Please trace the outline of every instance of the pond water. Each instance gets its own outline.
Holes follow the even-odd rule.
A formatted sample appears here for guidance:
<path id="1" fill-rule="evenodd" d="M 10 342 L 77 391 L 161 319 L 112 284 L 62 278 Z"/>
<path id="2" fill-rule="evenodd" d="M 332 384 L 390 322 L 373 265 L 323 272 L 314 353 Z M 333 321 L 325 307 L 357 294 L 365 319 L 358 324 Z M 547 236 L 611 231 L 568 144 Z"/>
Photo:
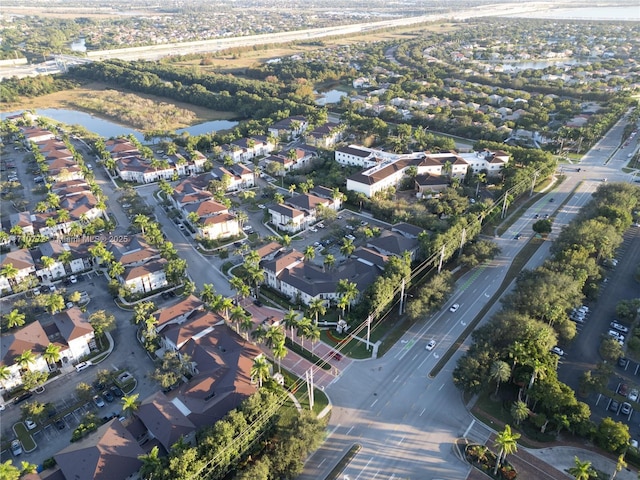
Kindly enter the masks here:
<path id="1" fill-rule="evenodd" d="M 114 136 L 133 134 L 139 141 L 144 142 L 144 135 L 138 131 L 108 120 L 103 119 L 87 113 L 74 110 L 50 108 L 51 109 L 35 109 L 36 114 L 50 118 L 56 121 L 71 125 L 80 125 L 88 130 L 97 134 L 105 138 L 116 137 Z M 238 123 L 237 121 L 221 120 L 216 120 L 198 124 L 182 129 L 176 130 L 177 133 L 187 132 L 192 135 L 197 135 L 225 130 L 235 127 Z M 20 111 L 0 114 L 1 119 L 20 113 Z"/>
<path id="2" fill-rule="evenodd" d="M 69 46 L 72 51 L 79 52 L 86 52 L 87 50 L 85 43 L 85 38 L 82 37 L 69 44 Z"/>
<path id="3" fill-rule="evenodd" d="M 347 95 L 347 93 L 343 91 L 333 89 L 325 92 L 321 92 L 316 99 L 316 105 L 325 105 L 334 103 L 338 103 L 342 97 Z"/>

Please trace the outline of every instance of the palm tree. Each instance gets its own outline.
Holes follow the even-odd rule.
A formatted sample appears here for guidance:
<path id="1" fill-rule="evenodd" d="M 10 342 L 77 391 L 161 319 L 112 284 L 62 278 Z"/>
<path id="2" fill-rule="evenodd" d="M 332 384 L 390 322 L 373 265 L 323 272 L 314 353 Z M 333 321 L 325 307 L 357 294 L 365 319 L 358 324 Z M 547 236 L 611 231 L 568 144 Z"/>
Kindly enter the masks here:
<path id="1" fill-rule="evenodd" d="M 346 307 L 350 310 L 351 302 L 358 297 L 359 291 L 358 292 L 357 284 L 346 279 L 342 279 L 338 281 L 336 292 L 337 291 L 341 296 L 341 300 L 345 300 L 347 303 Z"/>
<path id="2" fill-rule="evenodd" d="M 273 325 L 266 330 L 264 337 L 265 341 L 265 345 L 269 348 L 271 348 L 275 345 L 281 342 L 284 342 L 285 334 L 283 328 L 279 326 Z"/>
<path id="3" fill-rule="evenodd" d="M 4 365 L 0 365 L 0 382 L 6 380 L 11 377 L 11 372 L 8 366 Z"/>
<path id="4" fill-rule="evenodd" d="M 6 278 L 12 286 L 12 290 L 16 285 L 15 278 L 19 273 L 18 268 L 11 263 L 6 263 L 0 270 L 0 275 Z"/>
<path id="5" fill-rule="evenodd" d="M 285 327 L 291 329 L 291 338 L 293 341 L 294 335 L 294 328 L 297 327 L 299 314 L 292 309 L 288 309 L 290 310 L 284 315 L 283 319 L 283 323 Z"/>
<path id="6" fill-rule="evenodd" d="M 574 460 L 575 466 L 568 469 L 568 473 L 573 476 L 577 480 L 589 480 L 592 476 L 596 477 L 596 472 L 592 467 L 592 463 L 589 461 L 582 461 L 575 455 Z"/>
<path id="7" fill-rule="evenodd" d="M 326 307 L 323 299 L 319 298 L 314 298 L 309 304 L 307 310 L 309 314 L 315 317 L 315 325 L 319 324 L 318 323 L 318 315 L 325 315 L 326 311 Z"/>
<path id="8" fill-rule="evenodd" d="M 46 303 L 47 308 L 52 315 L 56 313 L 64 310 L 65 306 L 64 297 L 58 294 L 51 294 L 47 300 Z"/>
<path id="9" fill-rule="evenodd" d="M 145 215 L 141 214 L 137 214 L 134 218 L 133 222 L 136 226 L 140 228 L 143 235 L 145 234 L 145 229 L 149 226 L 150 220 L 148 219 L 150 218 Z"/>
<path id="10" fill-rule="evenodd" d="M 311 341 L 312 345 L 312 353 L 314 352 L 315 344 L 320 340 L 321 334 L 320 329 L 315 325 L 311 325 L 307 332 L 306 338 L 307 338 Z"/>
<path id="11" fill-rule="evenodd" d="M 14 362 L 20 366 L 24 370 L 28 370 L 29 365 L 36 363 L 36 355 L 30 350 L 24 350 L 19 356 L 15 357 Z"/>
<path id="12" fill-rule="evenodd" d="M 526 403 L 522 401 L 518 400 L 512 406 L 510 412 L 512 416 L 516 422 L 516 425 L 518 425 L 529 416 L 530 412 L 528 407 Z"/>
<path id="13" fill-rule="evenodd" d="M 614 480 L 618 472 L 627 467 L 627 464 L 624 459 L 625 455 L 624 453 L 620 455 L 619 454 L 616 464 L 615 470 L 612 475 L 611 474 L 610 480 Z"/>
<path id="14" fill-rule="evenodd" d="M 41 258 L 41 261 L 44 268 L 49 271 L 49 276 L 52 276 L 51 268 L 55 265 L 56 261 L 52 258 L 48 256 L 43 255 Z"/>
<path id="15" fill-rule="evenodd" d="M 272 352 L 275 360 L 277 360 L 278 364 L 278 371 L 281 372 L 281 360 L 285 358 L 288 352 L 287 348 L 285 346 L 284 337 L 282 340 L 272 346 Z"/>
<path id="16" fill-rule="evenodd" d="M 162 462 L 159 456 L 159 450 L 156 444 L 148 454 L 139 455 L 138 459 L 143 462 L 140 468 L 140 477 L 146 479 L 152 479 L 156 473 L 160 472 L 162 468 Z"/>
<path id="17" fill-rule="evenodd" d="M 499 389 L 500 383 L 507 381 L 511 375 L 511 368 L 505 361 L 497 360 L 492 363 L 490 370 L 490 377 L 496 381 L 496 390 L 494 395 L 497 395 Z"/>
<path id="18" fill-rule="evenodd" d="M 305 250 L 304 253 L 304 260 L 307 261 L 313 260 L 315 257 L 315 253 L 316 253 L 314 248 L 312 245 L 308 245 Z"/>
<path id="19" fill-rule="evenodd" d="M 110 278 L 115 279 L 121 275 L 125 272 L 125 268 L 121 262 L 117 261 L 112 263 L 111 264 L 109 268 L 108 274 Z"/>
<path id="20" fill-rule="evenodd" d="M 262 387 L 263 381 L 269 377 L 270 373 L 270 366 L 266 358 L 261 354 L 255 358 L 250 374 L 252 380 L 257 380 L 260 388 Z"/>
<path id="21" fill-rule="evenodd" d="M 26 316 L 17 309 L 13 309 L 10 313 L 5 316 L 7 323 L 8 328 L 12 328 L 22 326 L 25 324 L 25 320 Z"/>
<path id="22" fill-rule="evenodd" d="M 60 359 L 60 347 L 53 344 L 49 344 L 45 350 L 42 355 L 46 362 L 50 365 L 55 365 Z"/>
<path id="23" fill-rule="evenodd" d="M 499 449 L 499 453 L 496 459 L 496 464 L 494 469 L 493 476 L 497 475 L 498 468 L 504 461 L 507 455 L 517 452 L 517 440 L 522 436 L 518 433 L 512 433 L 510 425 L 507 424 L 502 432 L 499 432 L 496 437 L 494 447 Z"/>
<path id="24" fill-rule="evenodd" d="M 355 244 L 354 246 L 353 241 L 347 238 L 344 238 L 343 241 L 342 245 L 340 248 L 340 252 L 344 255 L 348 257 L 352 254 L 355 249 Z"/>
<path id="25" fill-rule="evenodd" d="M 253 327 L 253 320 L 251 316 L 250 315 L 246 315 L 241 319 L 240 324 L 240 330 L 242 330 L 245 334 L 245 341 L 248 341 L 248 333 Z"/>
<path id="26" fill-rule="evenodd" d="M 475 197 L 478 197 L 480 183 L 485 183 L 486 181 L 487 176 L 486 173 L 478 173 L 476 177 L 477 181 Z"/>
<path id="27" fill-rule="evenodd" d="M 134 414 L 137 410 L 139 406 L 138 398 L 140 394 L 134 394 L 132 395 L 127 395 L 122 398 L 122 406 L 123 404 L 122 410 L 125 414 L 130 415 Z"/>
<path id="28" fill-rule="evenodd" d="M 325 267 L 325 268 L 330 270 L 334 265 L 335 263 L 335 256 L 331 254 L 327 254 L 324 259 L 323 264 Z"/>
<path id="29" fill-rule="evenodd" d="M 297 188 L 295 184 L 290 184 L 288 190 L 290 195 L 294 195 L 293 194 Z"/>
<path id="30" fill-rule="evenodd" d="M 292 240 L 290 236 L 285 234 L 281 237 L 280 242 L 284 247 L 288 247 L 291 243 Z"/>
<path id="31" fill-rule="evenodd" d="M 246 314 L 244 310 L 241 306 L 235 306 L 235 307 L 231 309 L 230 318 L 231 321 L 235 323 L 236 327 L 236 333 L 239 333 L 239 330 L 240 322 L 245 318 Z"/>
<path id="32" fill-rule="evenodd" d="M 302 348 L 304 348 L 304 338 L 307 338 L 310 330 L 313 324 L 311 319 L 303 316 L 299 321 L 297 325 L 296 332 L 301 341 Z"/>
<path id="33" fill-rule="evenodd" d="M 199 294 L 200 297 L 205 304 L 210 305 L 214 301 L 216 296 L 215 287 L 211 284 L 203 284 L 203 287 Z M 238 277 L 233 277 L 236 278 Z"/>

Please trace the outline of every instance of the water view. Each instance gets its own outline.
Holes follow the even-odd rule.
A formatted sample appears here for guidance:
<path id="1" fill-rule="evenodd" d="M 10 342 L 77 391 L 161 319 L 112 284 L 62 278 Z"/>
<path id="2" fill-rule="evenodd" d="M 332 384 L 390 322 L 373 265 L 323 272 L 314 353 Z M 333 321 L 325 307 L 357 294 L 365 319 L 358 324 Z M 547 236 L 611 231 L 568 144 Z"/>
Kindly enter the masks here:
<path id="1" fill-rule="evenodd" d="M 89 130 L 105 138 L 115 137 L 119 135 L 127 135 L 132 134 L 140 141 L 144 141 L 144 135 L 138 131 L 108 120 L 103 119 L 87 113 L 74 110 L 51 108 L 49 109 L 35 109 L 36 114 L 50 118 L 56 121 L 71 125 L 80 125 Z M 216 120 L 198 124 L 185 128 L 177 130 L 176 133 L 180 133 L 187 132 L 191 135 L 197 135 L 225 130 L 235 127 L 238 123 L 237 121 L 221 120 Z M 19 110 L 15 112 L 3 113 L 0 116 L 3 119 L 9 116 L 21 113 Z"/>
<path id="2" fill-rule="evenodd" d="M 347 95 L 347 93 L 343 91 L 333 89 L 328 91 L 319 93 L 319 95 L 316 100 L 316 105 L 325 105 L 329 104 L 338 103 L 342 97 Z"/>

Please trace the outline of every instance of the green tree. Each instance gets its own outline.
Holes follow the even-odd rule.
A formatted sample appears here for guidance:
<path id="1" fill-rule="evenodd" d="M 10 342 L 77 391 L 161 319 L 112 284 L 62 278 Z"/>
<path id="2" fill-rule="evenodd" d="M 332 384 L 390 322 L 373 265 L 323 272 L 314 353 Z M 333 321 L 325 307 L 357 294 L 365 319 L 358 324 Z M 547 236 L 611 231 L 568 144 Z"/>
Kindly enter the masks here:
<path id="1" fill-rule="evenodd" d="M 46 303 L 47 309 L 52 315 L 65 309 L 64 297 L 57 293 L 55 293 L 48 296 Z"/>
<path id="2" fill-rule="evenodd" d="M 137 457 L 142 461 L 142 465 L 140 468 L 140 475 L 142 479 L 162 478 L 165 474 L 161 458 L 159 456 L 159 450 L 156 444 L 148 454 L 144 454 Z"/>
<path id="3" fill-rule="evenodd" d="M 592 467 L 591 461 L 582 461 L 575 455 L 574 460 L 575 466 L 568 469 L 568 473 L 573 476 L 577 480 L 589 480 L 592 476 L 596 476 L 596 472 Z"/>
<path id="4" fill-rule="evenodd" d="M 601 422 L 598 427 L 595 437 L 595 443 L 606 451 L 614 453 L 621 453 L 628 447 L 630 440 L 629 426 L 620 422 L 616 422 L 607 416 Z"/>
<path id="5" fill-rule="evenodd" d="M 7 459 L 4 463 L 0 463 L 0 478 L 7 480 L 19 480 L 21 473 L 19 469 L 12 464 L 12 459 Z"/>
<path id="6" fill-rule="evenodd" d="M 506 424 L 504 430 L 498 433 L 495 440 L 494 447 L 499 449 L 499 453 L 497 457 L 493 475 L 496 475 L 499 467 L 505 460 L 507 455 L 517 452 L 517 440 L 522 436 L 518 433 L 512 432 L 510 425 Z"/>
<path id="7" fill-rule="evenodd" d="M 36 355 L 30 350 L 24 350 L 20 355 L 15 357 L 14 362 L 19 365 L 22 370 L 25 371 L 29 369 L 29 365 L 35 364 L 36 360 Z"/>
<path id="8" fill-rule="evenodd" d="M 76 385 L 75 391 L 79 399 L 86 401 L 92 400 L 93 392 L 93 388 L 86 383 L 81 382 Z"/>
<path id="9" fill-rule="evenodd" d="M 492 379 L 496 382 L 496 389 L 493 395 L 497 395 L 499 389 L 500 383 L 505 382 L 510 378 L 511 374 L 511 368 L 505 361 L 497 360 L 492 363 L 490 371 L 490 375 Z"/>
<path id="10" fill-rule="evenodd" d="M 534 232 L 542 235 L 547 234 L 549 234 L 552 230 L 552 223 L 550 220 L 546 219 L 542 219 L 535 222 L 532 226 L 532 228 Z"/>
<path id="11" fill-rule="evenodd" d="M 115 327 L 115 318 L 113 314 L 108 313 L 104 310 L 98 310 L 89 316 L 89 322 L 94 330 L 95 337 L 99 340 L 98 341 L 102 349 L 102 338 L 105 332 L 112 331 Z"/>
<path id="12" fill-rule="evenodd" d="M 251 379 L 258 382 L 259 388 L 261 388 L 264 380 L 268 379 L 270 374 L 270 366 L 268 360 L 262 355 L 258 355 L 254 360 L 250 375 L 251 375 Z"/>
<path id="13" fill-rule="evenodd" d="M 46 362 L 50 365 L 55 365 L 60 359 L 60 346 L 50 343 L 45 350 L 42 355 Z"/>
<path id="14" fill-rule="evenodd" d="M 511 408 L 510 412 L 516 423 L 518 426 L 521 422 L 529 417 L 530 411 L 526 403 L 522 401 L 518 400 L 518 401 L 514 402 Z"/>
<path id="15" fill-rule="evenodd" d="M 325 301 L 320 298 L 314 298 L 309 304 L 307 310 L 308 314 L 314 317 L 315 325 L 319 324 L 318 323 L 318 319 L 319 315 L 325 315 L 326 311 Z"/>
<path id="16" fill-rule="evenodd" d="M 26 316 L 17 309 L 13 309 L 10 313 L 5 316 L 5 320 L 6 320 L 8 328 L 12 328 L 24 326 Z"/>
<path id="17" fill-rule="evenodd" d="M 134 394 L 130 395 L 125 395 L 122 399 L 122 411 L 128 416 L 132 415 L 138 410 L 139 406 L 138 398 L 140 394 Z"/>

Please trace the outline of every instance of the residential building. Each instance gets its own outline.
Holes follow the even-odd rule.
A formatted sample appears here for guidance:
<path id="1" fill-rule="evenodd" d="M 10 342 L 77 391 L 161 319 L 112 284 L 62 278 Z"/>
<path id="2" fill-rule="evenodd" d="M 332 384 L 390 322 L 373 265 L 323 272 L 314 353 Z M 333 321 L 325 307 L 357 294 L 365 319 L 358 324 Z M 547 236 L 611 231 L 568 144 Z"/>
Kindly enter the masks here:
<path id="1" fill-rule="evenodd" d="M 60 361 L 63 366 L 69 366 L 78 362 L 96 349 L 94 329 L 89 322 L 86 314 L 77 307 L 72 307 L 56 314 L 49 320 L 43 324 L 43 328 L 50 342 L 60 346 Z"/>
<path id="2" fill-rule="evenodd" d="M 181 323 L 185 321 L 195 312 L 203 310 L 205 305 L 199 298 L 193 295 L 191 295 L 186 298 L 179 300 L 171 305 L 163 308 L 153 313 L 153 315 L 156 320 L 156 330 L 159 332 L 168 325 Z"/>
<path id="3" fill-rule="evenodd" d="M 145 453 L 136 439 L 118 419 L 112 419 L 82 439 L 71 444 L 53 456 L 56 464 L 54 472 L 43 479 L 46 480 L 133 480 L 139 478 L 138 472 L 143 463 L 139 457 Z"/>
<path id="4" fill-rule="evenodd" d="M 159 259 L 160 255 L 159 251 L 148 244 L 142 235 L 133 235 L 125 237 L 121 240 L 113 241 L 108 244 L 107 248 L 113 255 L 115 262 L 119 262 L 124 266 L 136 266 L 141 265 L 149 261 Z"/>
<path id="5" fill-rule="evenodd" d="M 305 117 L 300 115 L 299 115 L 286 118 L 275 123 L 268 128 L 268 134 L 276 138 L 282 138 L 286 140 L 291 140 L 297 138 L 306 132 L 308 127 L 308 123 Z"/>
<path id="6" fill-rule="evenodd" d="M 364 168 L 369 168 L 379 164 L 382 160 L 374 155 L 373 151 L 364 147 L 360 147 L 355 145 L 346 146 L 337 148 L 334 153 L 336 162 L 345 166 L 356 166 Z"/>
<path id="7" fill-rule="evenodd" d="M 168 262 L 163 258 L 150 261 L 138 266 L 126 267 L 124 272 L 120 277 L 120 283 L 133 294 L 151 292 L 162 288 L 168 285 L 164 268 Z"/>
<path id="8" fill-rule="evenodd" d="M 340 293 L 336 290 L 340 280 L 345 279 L 356 284 L 360 292 L 364 291 L 383 271 L 386 257 L 372 250 L 364 250 L 360 248 L 354 251 L 353 256 L 335 268 L 326 269 L 315 264 L 304 260 L 304 255 L 296 250 L 281 253 L 270 260 L 262 260 L 261 265 L 265 274 L 265 284 L 285 295 L 295 302 L 299 301 L 308 305 L 313 299 L 321 299 L 334 304 L 339 300 Z"/>
<path id="9" fill-rule="evenodd" d="M 0 388 L 6 391 L 8 391 L 22 384 L 22 373 L 26 371 L 32 371 L 49 372 L 49 368 L 42 355 L 46 349 L 50 342 L 45 331 L 40 323 L 36 321 L 28 324 L 16 330 L 0 336 L 0 366 L 8 367 L 7 378 L 0 380 Z M 21 365 L 16 362 L 16 358 L 26 351 L 31 351 L 35 357 L 35 361 L 26 365 Z"/>
<path id="10" fill-rule="evenodd" d="M 317 147 L 326 148 L 332 147 L 342 139 L 344 128 L 341 124 L 330 122 L 321 125 L 306 133 L 306 140 L 309 144 Z"/>
<path id="11" fill-rule="evenodd" d="M 36 272 L 36 266 L 29 249 L 20 249 L 0 256 L 0 270 L 10 264 L 17 270 L 17 273 L 10 278 L 0 274 L 0 292 L 5 293 L 13 290 L 13 287 L 23 282 L 30 276 Z"/>

